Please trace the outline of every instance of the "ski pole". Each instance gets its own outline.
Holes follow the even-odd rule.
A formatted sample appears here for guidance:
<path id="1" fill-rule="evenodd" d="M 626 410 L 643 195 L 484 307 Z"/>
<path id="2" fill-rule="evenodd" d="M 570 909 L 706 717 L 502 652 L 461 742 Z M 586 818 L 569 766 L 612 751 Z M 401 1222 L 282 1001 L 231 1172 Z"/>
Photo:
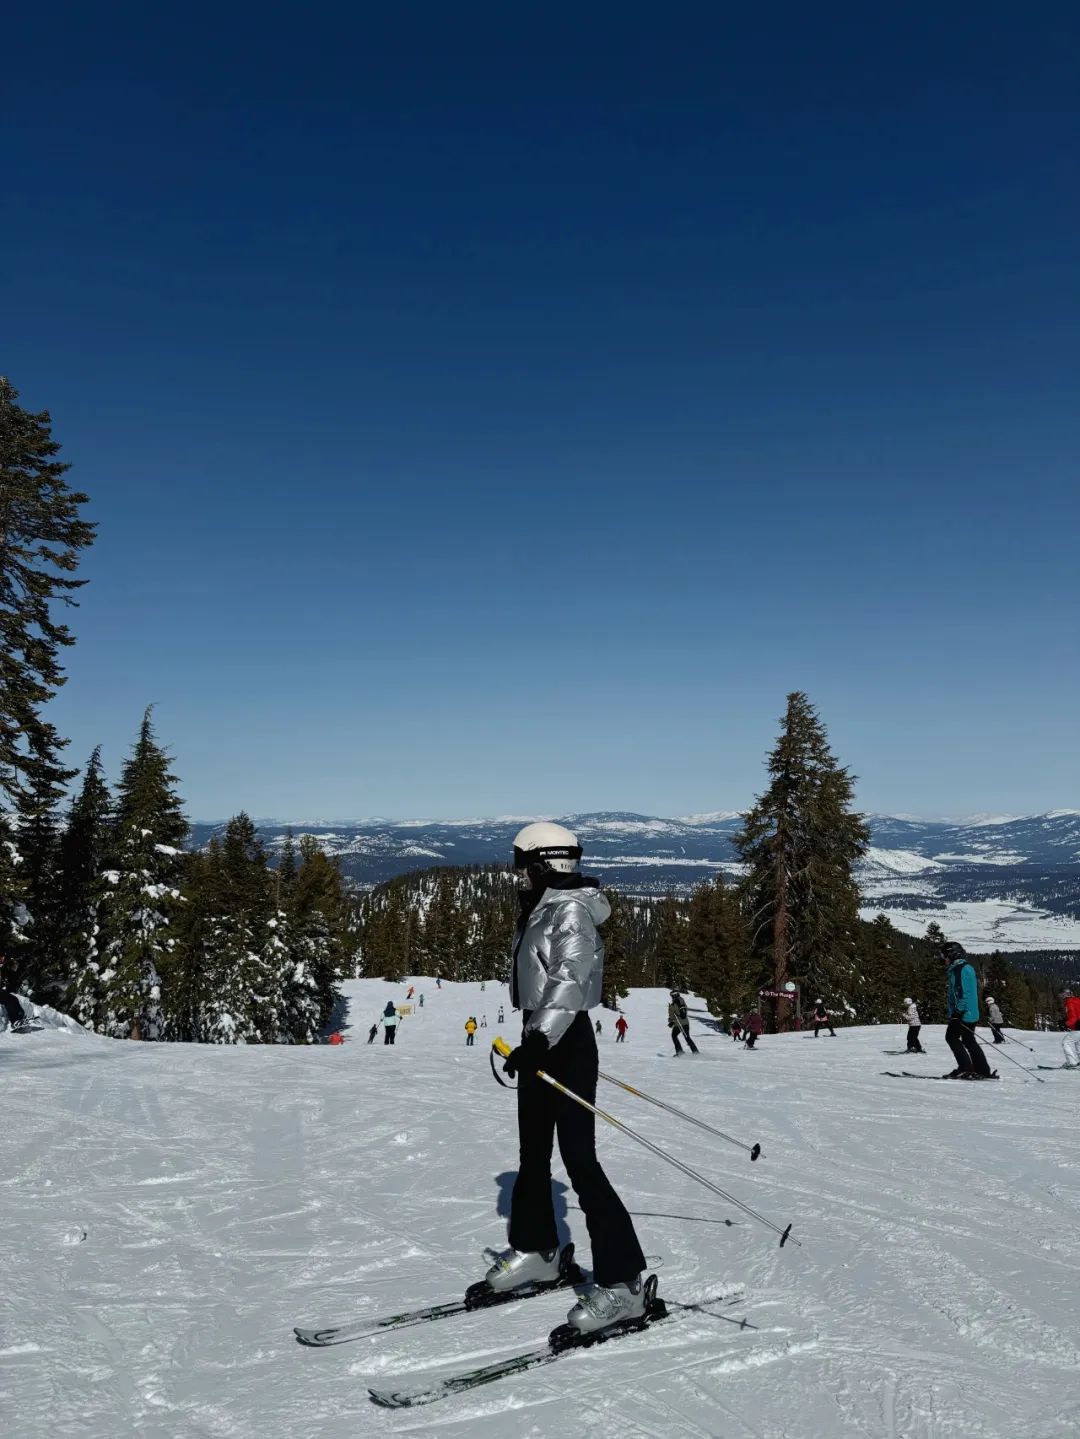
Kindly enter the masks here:
<path id="1" fill-rule="evenodd" d="M 751 1161 L 757 1160 L 762 1153 L 759 1142 L 750 1146 L 667 1103 L 645 1093 L 617 1078 L 600 1070 L 599 1077 L 713 1135 L 749 1152 Z"/>
<path id="2" fill-rule="evenodd" d="M 633 1139 L 661 1159 L 763 1224 L 772 1231 L 780 1235 L 780 1248 L 789 1240 L 801 1248 L 801 1241 L 791 1238 L 791 1222 L 783 1229 L 745 1203 L 713 1183 L 679 1160 L 670 1155 L 610 1114 L 593 1105 L 544 1071 L 537 1069 L 536 1076 L 573 1101 Z M 504 1060 L 512 1053 L 512 1047 L 499 1036 L 495 1036 L 492 1047 Z"/>
<path id="3" fill-rule="evenodd" d="M 1018 1061 L 1014 1059 L 1008 1053 L 1002 1052 L 1002 1057 L 1007 1058 L 1026 1074 L 1040 1083 L 1046 1083 Z M 984 1048 L 991 1048 L 980 1037 L 976 1032 L 974 1027 L 961 1020 L 960 1022 Z"/>
<path id="4" fill-rule="evenodd" d="M 1016 1044 L 1034 1054 L 1036 1052 L 1033 1047 L 1007 1034 L 1006 1035 L 1003 1030 L 1003 1038 L 1008 1042 Z"/>

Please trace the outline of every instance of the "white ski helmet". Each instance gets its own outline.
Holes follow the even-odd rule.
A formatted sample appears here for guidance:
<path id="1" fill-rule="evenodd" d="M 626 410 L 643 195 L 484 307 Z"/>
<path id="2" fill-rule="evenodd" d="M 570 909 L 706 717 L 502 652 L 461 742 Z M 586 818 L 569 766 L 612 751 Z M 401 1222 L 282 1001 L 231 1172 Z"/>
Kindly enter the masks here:
<path id="1" fill-rule="evenodd" d="M 904 1005 L 911 1005 L 915 1001 L 910 997 L 905 997 L 903 1001 Z"/>
<path id="2" fill-rule="evenodd" d="M 526 826 L 515 837 L 513 844 L 515 869 L 524 870 L 536 866 L 564 873 L 574 872 L 581 858 L 582 850 L 575 835 L 563 826 L 549 822 L 537 822 Z"/>
<path id="3" fill-rule="evenodd" d="M 985 998 L 987 1003 L 993 1003 L 995 998 L 991 995 L 986 995 Z"/>

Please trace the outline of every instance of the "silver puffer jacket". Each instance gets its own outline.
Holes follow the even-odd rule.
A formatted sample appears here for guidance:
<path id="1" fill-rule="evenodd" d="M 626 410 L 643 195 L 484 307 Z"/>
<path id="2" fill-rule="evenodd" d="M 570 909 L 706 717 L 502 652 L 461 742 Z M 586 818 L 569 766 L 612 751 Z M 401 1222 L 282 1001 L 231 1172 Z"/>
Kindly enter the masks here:
<path id="1" fill-rule="evenodd" d="M 547 889 L 516 937 L 511 970 L 511 1000 L 513 1007 L 531 1011 L 525 1032 L 541 1031 L 553 1047 L 563 1037 L 577 1013 L 594 1007 L 601 1001 L 604 946 L 596 928 L 610 917 L 611 909 L 607 899 L 597 888 L 586 887 L 574 889 Z"/>

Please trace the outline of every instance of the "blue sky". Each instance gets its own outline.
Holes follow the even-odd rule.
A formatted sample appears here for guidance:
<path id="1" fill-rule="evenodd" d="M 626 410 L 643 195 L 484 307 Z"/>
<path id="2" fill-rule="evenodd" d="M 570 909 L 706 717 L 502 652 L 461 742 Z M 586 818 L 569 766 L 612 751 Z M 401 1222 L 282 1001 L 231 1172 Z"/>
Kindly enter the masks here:
<path id="1" fill-rule="evenodd" d="M 67 686 L 53 711 L 78 763 L 100 741 L 113 776 L 150 701 L 193 816 L 433 816 L 626 808 L 666 814 L 739 806 L 755 794 L 788 690 L 810 692 L 867 808 L 942 815 L 1080 804 L 1077 560 L 1080 334 L 1077 48 L 1080 16 L 1074 5 L 815 9 L 784 3 L 752 17 L 725 7 L 610 8 L 366 7 L 51 7 L 9 18 L 0 268 L 0 363 L 31 408 L 47 408 L 101 535 L 88 559 Z"/>

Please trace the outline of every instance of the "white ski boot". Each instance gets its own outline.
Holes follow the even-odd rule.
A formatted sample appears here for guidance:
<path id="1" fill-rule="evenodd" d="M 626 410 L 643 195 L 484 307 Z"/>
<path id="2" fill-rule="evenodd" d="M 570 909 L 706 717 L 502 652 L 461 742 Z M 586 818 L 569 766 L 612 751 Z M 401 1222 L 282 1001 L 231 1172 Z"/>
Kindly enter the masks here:
<path id="1" fill-rule="evenodd" d="M 569 1312 L 567 1318 L 568 1325 L 582 1335 L 591 1334 L 625 1322 L 643 1320 L 649 1305 L 643 1275 L 639 1275 L 633 1282 L 606 1286 L 591 1285 Z"/>
<path id="2" fill-rule="evenodd" d="M 559 1248 L 540 1252 L 521 1252 L 511 1248 L 500 1251 L 488 1248 L 484 1250 L 484 1257 L 492 1264 L 485 1276 L 485 1284 L 496 1293 L 505 1293 L 524 1287 L 554 1284 L 559 1281 L 561 1272 Z"/>

